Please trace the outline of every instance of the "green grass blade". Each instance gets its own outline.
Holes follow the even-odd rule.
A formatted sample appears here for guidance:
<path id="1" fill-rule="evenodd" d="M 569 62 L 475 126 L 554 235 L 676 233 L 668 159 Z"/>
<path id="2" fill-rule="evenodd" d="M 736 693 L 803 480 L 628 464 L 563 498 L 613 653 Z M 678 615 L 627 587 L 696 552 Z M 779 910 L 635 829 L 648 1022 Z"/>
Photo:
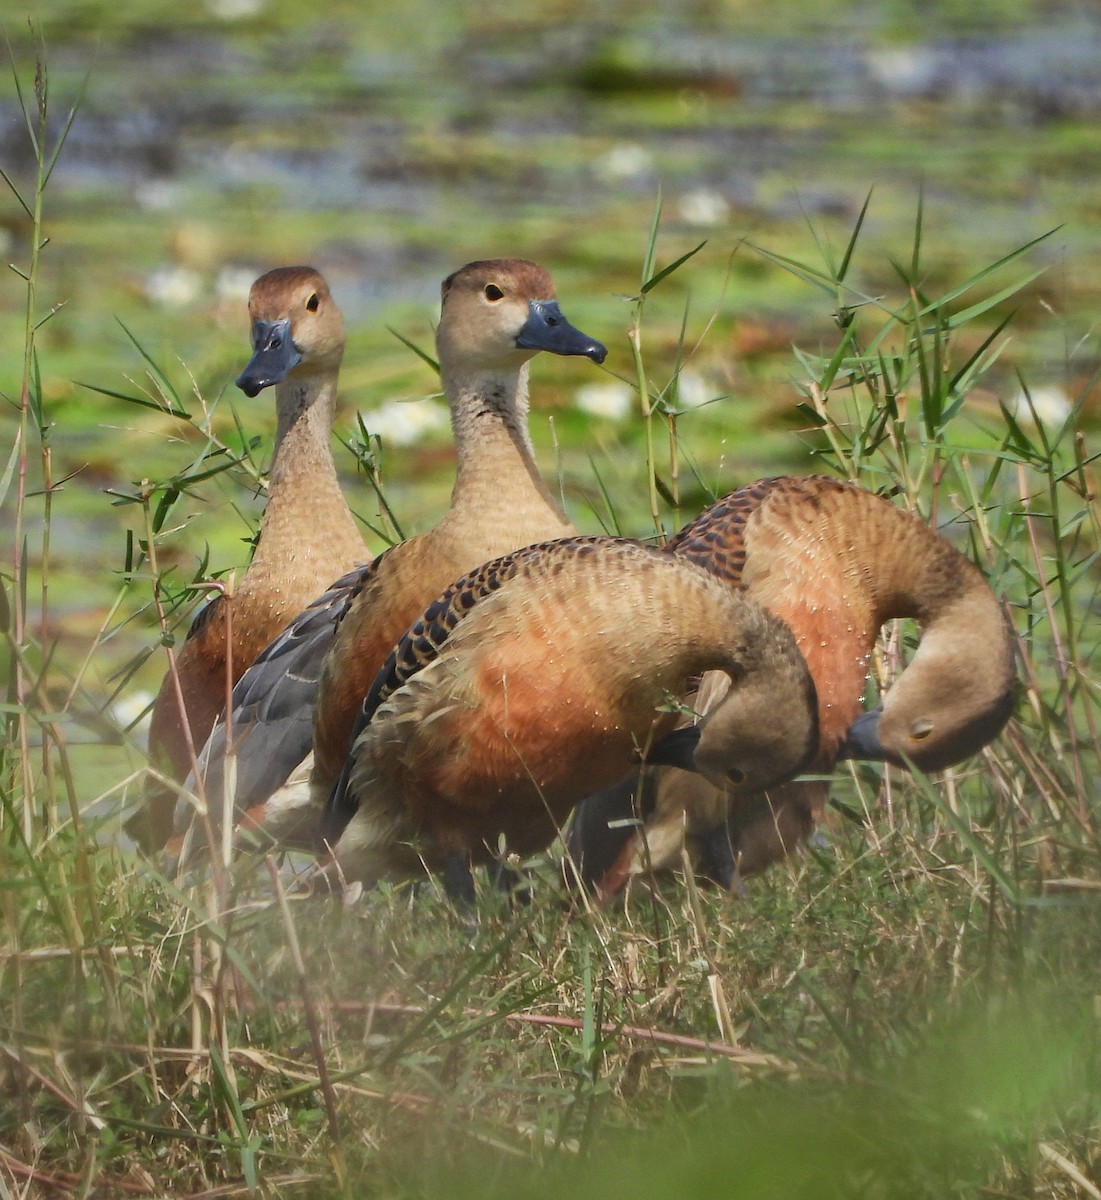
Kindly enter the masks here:
<path id="1" fill-rule="evenodd" d="M 387 325 L 386 330 L 427 365 L 437 374 L 439 373 L 439 364 L 437 360 L 411 340 L 391 326 Z"/>
<path id="2" fill-rule="evenodd" d="M 838 282 L 843 282 L 848 273 L 872 198 L 874 188 L 869 188 L 838 268 L 836 277 Z"/>
<path id="3" fill-rule="evenodd" d="M 1023 244 L 973 275 L 938 298 L 936 305 L 943 308 L 955 300 L 1005 267 L 1018 260 L 1032 249 L 1055 234 L 1063 226 L 1056 226 Z M 1042 269 L 1029 277 L 1029 281 L 1043 273 Z"/>
<path id="4" fill-rule="evenodd" d="M 924 224 L 924 180 L 922 180 L 918 193 L 909 277 L 913 281 L 919 280 L 921 273 L 920 265 L 921 259 L 922 237 Z"/>
<path id="5" fill-rule="evenodd" d="M 641 276 L 641 294 L 645 294 L 646 289 L 645 285 L 647 280 L 652 276 L 656 259 L 656 248 L 661 219 L 663 204 L 662 190 L 659 186 L 656 194 L 654 208 L 648 233 Z"/>
<path id="6" fill-rule="evenodd" d="M 643 284 L 641 290 L 643 295 L 647 294 L 663 280 L 672 274 L 707 245 L 705 240 L 658 272 L 647 279 Z"/>
<path id="7" fill-rule="evenodd" d="M 75 380 L 76 385 L 110 398 L 121 400 L 131 404 L 152 409 L 158 412 L 189 421 L 193 419 L 191 413 L 184 409 L 145 397 L 117 391 L 97 385 Z"/>
<path id="8" fill-rule="evenodd" d="M 1000 291 L 968 308 L 952 314 L 945 322 L 947 329 L 955 329 L 976 319 L 1018 293 L 1046 272 L 1046 268 L 1041 268 L 1008 286 Z"/>
<path id="9" fill-rule="evenodd" d="M 27 217 L 33 221 L 34 215 L 32 208 L 29 206 L 12 179 L 2 167 L 0 167 L 0 176 L 6 184 Z"/>
<path id="10" fill-rule="evenodd" d="M 150 373 L 165 395 L 169 397 L 176 409 L 182 409 L 183 405 L 174 387 L 159 366 L 121 319 L 116 318 L 117 323 L 145 363 Z"/>

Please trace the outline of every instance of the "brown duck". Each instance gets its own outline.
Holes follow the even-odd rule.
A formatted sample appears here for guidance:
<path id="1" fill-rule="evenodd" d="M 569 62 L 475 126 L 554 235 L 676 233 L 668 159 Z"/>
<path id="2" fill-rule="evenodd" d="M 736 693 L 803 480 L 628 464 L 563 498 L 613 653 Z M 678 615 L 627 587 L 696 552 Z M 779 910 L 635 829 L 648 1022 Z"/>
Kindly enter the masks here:
<path id="1" fill-rule="evenodd" d="M 364 543 L 341 491 L 330 449 L 338 376 L 345 345 L 344 321 L 323 277 L 309 266 L 272 269 L 254 282 L 249 299 L 253 355 L 236 382 L 249 398 L 274 385 L 278 423 L 265 512 L 253 559 L 232 595 L 220 595 L 199 612 L 176 659 L 179 693 L 169 672 L 153 706 L 149 738 L 150 759 L 159 772 L 179 781 L 185 778 L 225 703 L 227 666 L 235 682 L 259 653 L 317 593 L 320 587 L 364 557 Z M 172 833 L 176 794 L 151 777 L 143 808 L 128 828 L 147 849 L 163 846 Z M 319 540 L 314 532 L 323 526 L 327 535 Z"/>
<path id="2" fill-rule="evenodd" d="M 237 771 L 236 805 L 250 830 L 276 842 L 315 845 L 320 811 L 344 763 L 352 726 L 368 688 L 395 643 L 434 597 L 459 576 L 486 560 L 533 542 L 571 534 L 573 526 L 537 472 L 527 426 L 529 361 L 541 350 L 604 361 L 606 348 L 571 325 L 560 312 L 552 277 L 541 266 L 518 258 L 471 262 L 444 280 L 436 340 L 441 378 L 451 412 L 458 467 L 449 510 L 437 526 L 396 546 L 338 582 L 300 617 L 261 657 L 233 694 Z M 220 727 L 207 754 L 217 787 L 225 733 Z M 176 821 L 179 829 L 191 816 L 181 805 Z"/>
<path id="3" fill-rule="evenodd" d="M 790 627 L 814 677 L 819 705 L 819 746 L 809 770 L 827 775 L 841 756 L 880 759 L 933 772 L 976 753 L 1000 732 L 1012 711 L 1015 683 L 1012 637 L 1003 609 L 977 567 L 923 522 L 863 488 L 824 477 L 780 477 L 751 484 L 716 502 L 672 539 L 667 550 L 697 563 L 750 595 Z M 641 807 L 652 809 L 646 824 L 649 861 L 656 867 L 677 863 L 686 831 L 706 841 L 705 859 L 725 883 L 759 871 L 807 839 L 828 798 L 828 782 L 793 782 L 729 804 L 722 794 L 696 775 L 664 770 L 651 779 Z M 585 881 L 612 892 L 641 867 L 642 856 L 632 833 L 609 830 L 608 823 L 635 810 L 634 788 L 628 782 L 580 805 L 568 845 Z M 860 715 L 875 640 L 884 622 L 895 617 L 914 617 L 922 628 L 919 649 L 876 710 Z M 725 685 L 708 680 L 696 706 L 703 711 L 721 698 Z"/>
<path id="4" fill-rule="evenodd" d="M 817 747 L 817 712 L 812 681 L 789 629 L 748 597 L 688 560 L 636 542 L 609 538 L 573 538 L 526 548 L 480 567 L 446 591 L 402 639 L 368 693 L 338 785 L 328 803 L 322 832 L 334 858 L 327 872 L 347 882 L 410 878 L 426 866 L 442 870 L 457 899 L 471 900 L 468 865 L 489 862 L 499 851 L 528 855 L 549 845 L 576 801 L 600 785 L 619 779 L 655 743 L 657 760 L 678 715 L 670 703 L 700 671 L 722 671 L 728 692 L 696 727 L 691 756 L 693 768 L 734 795 L 766 788 L 797 773 Z"/>

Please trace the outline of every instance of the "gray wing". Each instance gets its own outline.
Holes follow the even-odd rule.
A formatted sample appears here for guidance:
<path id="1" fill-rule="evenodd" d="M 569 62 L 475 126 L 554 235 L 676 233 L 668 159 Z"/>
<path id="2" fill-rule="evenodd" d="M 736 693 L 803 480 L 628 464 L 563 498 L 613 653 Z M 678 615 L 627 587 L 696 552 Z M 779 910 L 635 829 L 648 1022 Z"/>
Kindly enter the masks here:
<path id="1" fill-rule="evenodd" d="M 236 809 L 240 813 L 261 804 L 274 793 L 312 750 L 312 717 L 322 662 L 348 609 L 374 572 L 380 557 L 347 573 L 307 607 L 254 661 L 232 690 L 232 725 L 227 725 L 224 715 L 217 722 L 199 758 L 207 796 L 216 796 L 222 793 L 224 760 L 230 728 L 237 757 Z M 185 829 L 191 818 L 191 806 L 184 800 L 177 806 L 176 829 Z"/>

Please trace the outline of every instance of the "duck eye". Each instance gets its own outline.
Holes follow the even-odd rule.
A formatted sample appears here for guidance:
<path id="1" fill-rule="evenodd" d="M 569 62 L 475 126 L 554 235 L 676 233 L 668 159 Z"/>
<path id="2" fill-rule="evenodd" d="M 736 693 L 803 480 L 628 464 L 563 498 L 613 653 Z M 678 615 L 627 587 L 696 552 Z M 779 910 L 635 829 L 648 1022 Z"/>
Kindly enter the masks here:
<path id="1" fill-rule="evenodd" d="M 495 302 L 501 300 L 504 296 L 503 290 L 495 284 L 489 282 L 484 289 L 484 294 L 488 300 Z"/>
<path id="2" fill-rule="evenodd" d="M 933 730 L 933 723 L 927 719 L 922 719 L 915 722 L 911 730 L 911 737 L 916 741 L 920 741 L 929 737 Z"/>
<path id="3" fill-rule="evenodd" d="M 317 294 L 313 292 L 306 301 L 306 309 L 310 312 L 317 312 L 319 305 L 319 299 Z"/>
<path id="4" fill-rule="evenodd" d="M 730 783 L 736 786 L 744 783 L 746 778 L 746 773 L 742 770 L 736 767 L 732 767 L 727 772 L 727 778 Z"/>

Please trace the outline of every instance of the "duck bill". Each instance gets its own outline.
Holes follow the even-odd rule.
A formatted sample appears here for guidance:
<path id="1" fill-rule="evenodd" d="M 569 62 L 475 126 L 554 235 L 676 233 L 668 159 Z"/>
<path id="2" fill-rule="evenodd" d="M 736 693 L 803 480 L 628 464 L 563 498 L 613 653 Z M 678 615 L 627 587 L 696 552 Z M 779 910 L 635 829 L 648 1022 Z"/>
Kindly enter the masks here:
<path id="1" fill-rule="evenodd" d="M 700 725 L 689 725 L 674 730 L 652 746 L 645 756 L 645 763 L 649 766 L 672 766 L 688 771 L 698 772 L 694 759 L 694 754 L 699 744 L 701 729 Z"/>
<path id="2" fill-rule="evenodd" d="M 235 383 L 247 396 L 254 397 L 263 389 L 279 382 L 301 361 L 301 354 L 294 345 L 290 331 L 290 323 L 288 319 L 273 322 L 255 320 L 252 325 L 253 355 Z"/>
<path id="3" fill-rule="evenodd" d="M 839 759 L 849 759 L 879 761 L 894 761 L 892 757 L 881 744 L 878 734 L 878 725 L 883 712 L 880 707 L 864 713 L 853 722 L 849 729 L 838 756 Z"/>
<path id="4" fill-rule="evenodd" d="M 529 315 L 516 338 L 516 346 L 521 349 L 540 350 L 564 356 L 586 356 L 598 364 L 603 362 L 607 353 L 606 347 L 571 325 L 562 314 L 557 301 L 549 300 L 529 300 Z"/>

